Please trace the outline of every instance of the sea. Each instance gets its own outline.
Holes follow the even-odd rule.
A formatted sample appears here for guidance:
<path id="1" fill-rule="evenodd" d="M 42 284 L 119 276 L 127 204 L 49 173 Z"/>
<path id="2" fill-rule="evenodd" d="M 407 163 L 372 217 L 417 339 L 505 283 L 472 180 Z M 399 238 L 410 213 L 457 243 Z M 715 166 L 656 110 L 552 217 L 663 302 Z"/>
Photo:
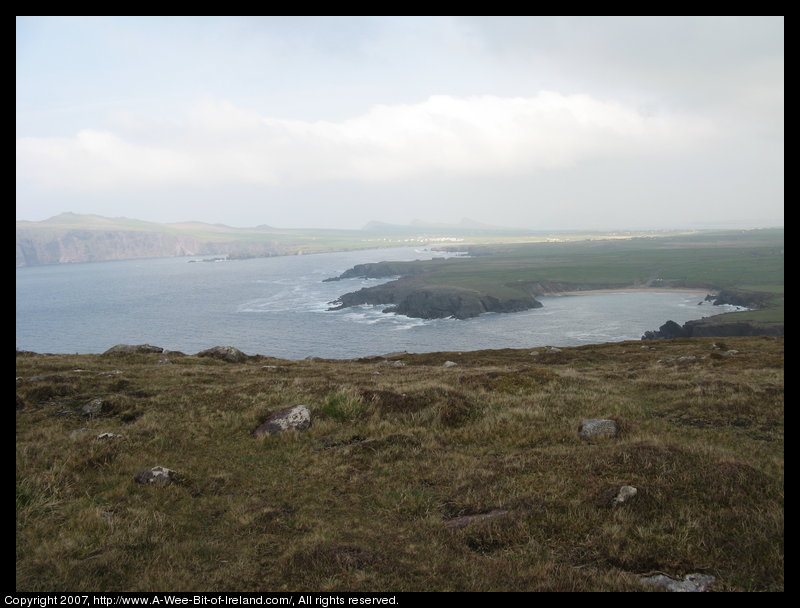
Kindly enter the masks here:
<path id="1" fill-rule="evenodd" d="M 445 319 L 423 320 L 382 312 L 383 306 L 363 306 L 331 312 L 329 304 L 345 293 L 391 279 L 350 279 L 325 283 L 356 264 L 386 260 L 418 260 L 459 255 L 417 247 L 409 247 L 235 260 L 211 260 L 197 256 L 21 267 L 16 270 L 16 349 L 45 353 L 100 353 L 117 344 L 149 344 L 190 354 L 215 346 L 234 346 L 244 352 L 294 360 L 310 357 L 346 359 L 403 351 L 412 353 L 549 346 L 570 346 L 641 339 L 642 334 L 672 320 L 678 323 L 734 310 L 732 306 L 715 306 L 703 301 L 704 293 L 675 292 L 599 293 L 540 297 L 543 307 L 518 313 L 491 313 L 467 320 Z"/>

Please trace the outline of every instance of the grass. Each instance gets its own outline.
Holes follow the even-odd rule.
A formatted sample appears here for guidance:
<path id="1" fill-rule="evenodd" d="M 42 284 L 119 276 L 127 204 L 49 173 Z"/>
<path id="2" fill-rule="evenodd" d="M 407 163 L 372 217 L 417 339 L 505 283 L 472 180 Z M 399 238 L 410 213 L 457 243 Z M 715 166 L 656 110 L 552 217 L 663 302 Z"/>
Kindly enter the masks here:
<path id="1" fill-rule="evenodd" d="M 528 293 L 533 285 L 548 291 L 548 285 L 554 285 L 556 291 L 633 287 L 676 288 L 694 288 L 712 291 L 733 288 L 768 294 L 767 305 L 761 310 L 738 313 L 732 320 L 747 320 L 770 324 L 782 324 L 784 316 L 784 235 L 782 229 L 746 231 L 710 231 L 684 235 L 539 243 L 478 245 L 463 247 L 473 256 L 405 263 L 425 271 L 412 277 L 418 285 L 472 289 L 503 299 L 519 298 L 521 292 Z M 402 269 L 403 263 L 393 263 L 390 267 Z"/>
<path id="2" fill-rule="evenodd" d="M 783 338 L 726 338 L 720 350 L 712 339 L 614 343 L 573 348 L 413 354 L 402 356 L 403 367 L 379 361 L 284 361 L 254 356 L 241 365 L 171 353 L 169 365 L 157 363 L 164 355 L 17 355 L 16 464 L 16 587 L 18 591 L 302 591 L 643 591 L 640 574 L 659 571 L 677 576 L 696 571 L 715 575 L 717 591 L 783 591 Z M 313 411 L 311 428 L 258 439 L 250 434 L 272 411 L 303 403 Z M 576 433 L 581 418 L 615 418 L 621 431 L 615 439 L 585 440 Z M 177 484 L 145 487 L 132 481 L 137 471 L 159 465 L 178 472 Z M 620 485 L 634 485 L 640 492 L 629 502 L 614 507 L 612 500 Z M 453 518 L 497 511 L 506 513 L 457 527 L 447 525 Z M 104 400 L 100 415 L 84 418 L 80 408 L 95 397 Z M 123 438 L 95 439 L 105 431 Z"/>

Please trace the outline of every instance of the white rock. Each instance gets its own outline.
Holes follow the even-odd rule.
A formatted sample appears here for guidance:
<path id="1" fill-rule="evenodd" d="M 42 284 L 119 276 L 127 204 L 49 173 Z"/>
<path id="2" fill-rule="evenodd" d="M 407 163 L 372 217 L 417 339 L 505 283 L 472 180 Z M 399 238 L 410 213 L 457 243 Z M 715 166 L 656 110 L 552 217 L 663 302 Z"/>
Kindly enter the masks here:
<path id="1" fill-rule="evenodd" d="M 668 576 L 661 574 L 641 578 L 643 583 L 664 587 L 667 591 L 674 592 L 704 592 L 709 590 L 716 580 L 714 576 L 696 573 L 684 575 L 683 580 L 674 579 Z"/>
<path id="2" fill-rule="evenodd" d="M 632 486 L 627 485 L 621 486 L 616 496 L 613 501 L 616 504 L 620 504 L 625 502 L 629 500 L 634 497 L 638 493 L 638 489 Z"/>
<path id="3" fill-rule="evenodd" d="M 256 428 L 253 434 L 257 437 L 267 435 L 271 435 L 292 429 L 304 430 L 310 427 L 311 423 L 311 414 L 309 408 L 305 405 L 298 405 L 293 407 L 278 411 L 271 414 L 263 424 Z"/>
<path id="4" fill-rule="evenodd" d="M 579 435 L 584 438 L 597 437 L 612 437 L 616 435 L 618 430 L 616 421 L 608 419 L 585 419 L 580 422 Z"/>

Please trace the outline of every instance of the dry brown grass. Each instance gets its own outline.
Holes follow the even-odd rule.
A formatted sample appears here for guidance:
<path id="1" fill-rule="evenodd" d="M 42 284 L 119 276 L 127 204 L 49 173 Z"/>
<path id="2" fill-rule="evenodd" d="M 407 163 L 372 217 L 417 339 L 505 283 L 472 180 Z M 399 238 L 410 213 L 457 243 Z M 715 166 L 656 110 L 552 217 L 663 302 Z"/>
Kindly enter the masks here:
<path id="1" fill-rule="evenodd" d="M 174 354 L 171 365 L 158 365 L 161 355 L 82 356 L 17 354 L 16 465 L 16 578 L 18 591 L 159 590 L 186 591 L 405 591 L 409 590 L 642 591 L 637 575 L 657 570 L 677 575 L 700 571 L 717 576 L 716 591 L 783 590 L 783 339 L 725 338 L 725 346 L 740 353 L 724 357 L 710 339 L 618 343 L 563 349 L 552 354 L 544 349 L 405 355 L 397 368 L 379 361 L 280 361 L 257 356 L 240 365 Z M 259 439 L 250 434 L 272 411 L 303 403 L 312 408 L 312 428 Z M 616 438 L 584 440 L 576 433 L 581 418 L 615 418 L 621 431 Z M 160 464 L 178 472 L 177 484 L 145 487 L 132 481 L 137 471 Z M 634 485 L 640 492 L 629 502 L 616 506 L 612 500 L 621 485 Z M 493 512 L 503 513 L 456 527 L 446 525 L 449 519 Z M 80 408 L 96 397 L 104 402 L 100 415 L 84 418 Z M 124 437 L 96 440 L 103 431 Z"/>

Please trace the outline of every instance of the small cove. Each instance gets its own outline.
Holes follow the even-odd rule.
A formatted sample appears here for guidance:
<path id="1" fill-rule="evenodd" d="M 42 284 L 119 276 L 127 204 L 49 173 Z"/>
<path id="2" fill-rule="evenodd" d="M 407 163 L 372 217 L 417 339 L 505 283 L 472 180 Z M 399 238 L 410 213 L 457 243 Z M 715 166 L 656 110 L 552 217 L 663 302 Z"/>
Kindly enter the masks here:
<path id="1" fill-rule="evenodd" d="M 358 279 L 322 282 L 357 264 L 376 261 L 426 259 L 444 254 L 412 248 L 402 248 L 190 264 L 186 257 L 17 268 L 16 299 L 16 345 L 18 349 L 54 353 L 100 353 L 117 343 L 148 343 L 191 354 L 216 345 L 233 345 L 245 352 L 298 360 L 310 356 L 344 359 L 396 351 L 423 352 L 575 345 L 639 339 L 645 331 L 656 329 L 669 318 L 679 323 L 734 309 L 701 303 L 705 294 L 682 292 L 623 292 L 575 294 L 541 297 L 542 308 L 511 314 L 486 314 L 469 320 L 421 320 L 380 312 L 384 307 L 363 306 L 328 312 L 328 303 L 344 293 L 386 281 Z"/>

